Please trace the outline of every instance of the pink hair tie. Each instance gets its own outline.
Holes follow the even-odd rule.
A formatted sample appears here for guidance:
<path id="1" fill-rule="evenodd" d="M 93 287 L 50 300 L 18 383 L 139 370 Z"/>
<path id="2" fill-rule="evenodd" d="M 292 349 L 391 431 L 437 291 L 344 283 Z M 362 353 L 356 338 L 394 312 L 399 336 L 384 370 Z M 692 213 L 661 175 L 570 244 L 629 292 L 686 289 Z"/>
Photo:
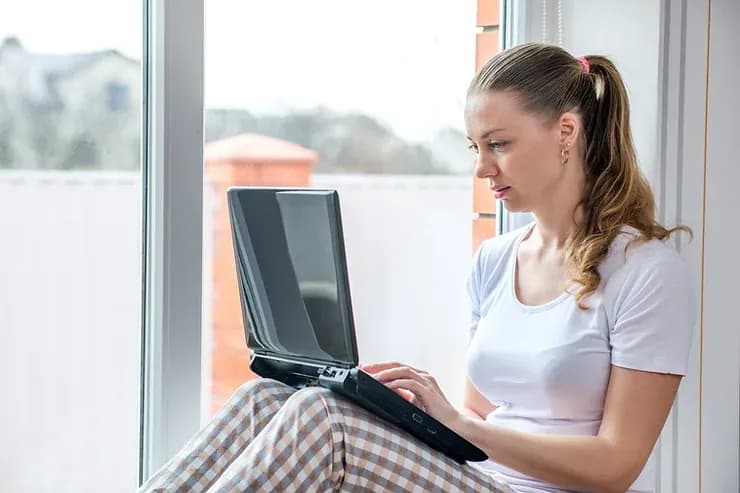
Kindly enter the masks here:
<path id="1" fill-rule="evenodd" d="M 577 59 L 579 61 L 583 68 L 584 72 L 589 73 L 590 71 L 590 66 L 588 60 L 583 56 L 578 56 Z"/>

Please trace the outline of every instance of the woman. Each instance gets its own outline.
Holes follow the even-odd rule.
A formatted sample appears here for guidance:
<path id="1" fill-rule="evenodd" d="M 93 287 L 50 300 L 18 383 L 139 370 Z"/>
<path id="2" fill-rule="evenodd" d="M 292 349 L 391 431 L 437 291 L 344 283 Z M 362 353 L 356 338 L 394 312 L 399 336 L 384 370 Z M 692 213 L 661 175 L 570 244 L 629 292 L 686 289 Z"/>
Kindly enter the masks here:
<path id="1" fill-rule="evenodd" d="M 476 172 L 509 211 L 531 211 L 535 221 L 526 227 L 485 241 L 476 253 L 468 286 L 473 313 L 463 409 L 454 409 L 429 373 L 397 363 L 366 364 L 363 368 L 488 453 L 490 460 L 481 464 L 460 465 L 336 395 L 321 389 L 296 390 L 271 380 L 252 381 L 241 387 L 211 423 L 143 487 L 141 491 L 491 491 L 495 492 L 652 491 L 653 468 L 645 467 L 686 370 L 694 319 L 691 280 L 681 257 L 663 242 L 673 232 L 656 223 L 653 194 L 637 165 L 630 132 L 627 94 L 615 66 L 601 55 L 575 58 L 557 46 L 527 43 L 496 55 L 478 72 L 468 91 L 465 120 L 470 146 L 476 154 Z"/>

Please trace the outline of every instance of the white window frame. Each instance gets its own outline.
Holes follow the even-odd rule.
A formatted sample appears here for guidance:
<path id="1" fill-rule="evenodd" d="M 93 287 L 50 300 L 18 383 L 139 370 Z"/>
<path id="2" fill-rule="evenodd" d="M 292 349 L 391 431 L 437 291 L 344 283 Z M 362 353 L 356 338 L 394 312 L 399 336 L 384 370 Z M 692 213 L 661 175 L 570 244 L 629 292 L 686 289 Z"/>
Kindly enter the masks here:
<path id="1" fill-rule="evenodd" d="M 143 59 L 144 74 L 143 177 L 143 298 L 141 427 L 139 476 L 141 483 L 169 459 L 199 427 L 201 372 L 202 244 L 203 187 L 203 110 L 204 0 L 144 0 L 145 37 Z"/>

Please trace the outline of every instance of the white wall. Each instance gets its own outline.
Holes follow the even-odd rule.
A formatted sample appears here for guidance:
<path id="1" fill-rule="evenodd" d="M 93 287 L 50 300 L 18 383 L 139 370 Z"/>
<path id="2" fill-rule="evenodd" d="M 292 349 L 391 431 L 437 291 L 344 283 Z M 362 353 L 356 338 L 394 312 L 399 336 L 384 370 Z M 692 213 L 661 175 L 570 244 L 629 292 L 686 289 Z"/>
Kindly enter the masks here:
<path id="1" fill-rule="evenodd" d="M 701 391 L 702 431 L 702 490 L 706 492 L 725 491 L 740 491 L 740 328 L 740 318 L 735 310 L 740 300 L 740 260 L 737 253 L 740 242 L 740 222 L 737 215 L 740 211 L 740 167 L 738 161 L 738 140 L 740 109 L 740 67 L 738 63 L 740 4 L 737 0 L 711 0 L 708 83 L 706 173 L 703 256 L 703 304 L 701 340 L 703 357 L 700 368 L 702 383 Z"/>
<path id="2" fill-rule="evenodd" d="M 663 217 L 668 221 L 685 223 L 694 229 L 695 239 L 690 243 L 681 241 L 680 248 L 696 279 L 698 322 L 688 375 L 684 379 L 671 420 L 663 434 L 664 444 L 662 490 L 682 493 L 739 491 L 740 435 L 740 325 L 733 310 L 738 298 L 737 280 L 740 275 L 740 263 L 735 252 L 740 241 L 736 214 L 740 207 L 740 197 L 735 186 L 740 178 L 736 156 L 737 116 L 740 112 L 740 97 L 737 92 L 740 74 L 736 61 L 740 37 L 737 26 L 740 21 L 740 4 L 735 0 L 698 0 L 689 2 L 663 2 L 662 9 L 664 19 L 662 49 L 661 99 L 663 106 L 660 116 L 662 131 L 661 193 Z"/>
<path id="3" fill-rule="evenodd" d="M 138 460 L 140 351 L 140 181 L 137 174 L 57 172 L 24 173 L 2 172 L 0 176 L 0 336 L 0 491 L 17 493 L 110 492 L 129 493 L 136 489 Z"/>

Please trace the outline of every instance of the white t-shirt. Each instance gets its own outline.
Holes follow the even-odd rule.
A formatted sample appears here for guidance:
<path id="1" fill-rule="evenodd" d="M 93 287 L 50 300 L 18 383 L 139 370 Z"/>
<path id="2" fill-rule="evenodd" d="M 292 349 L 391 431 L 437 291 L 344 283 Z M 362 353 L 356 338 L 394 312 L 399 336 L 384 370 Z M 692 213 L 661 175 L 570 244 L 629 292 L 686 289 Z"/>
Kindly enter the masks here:
<path id="1" fill-rule="evenodd" d="M 515 261 L 520 241 L 534 225 L 527 226 L 485 241 L 475 255 L 468 286 L 472 312 L 471 339 L 467 355 L 467 374 L 479 392 L 498 407 L 486 417 L 486 421 L 521 431 L 554 434 L 596 435 L 600 424 L 611 365 L 647 371 L 685 375 L 695 320 L 693 288 L 687 266 L 677 252 L 661 241 L 653 240 L 625 248 L 635 230 L 628 227 L 614 240 L 599 268 L 601 281 L 596 292 L 584 300 L 592 308 L 584 312 L 576 306 L 574 295 L 567 292 L 544 305 L 532 306 L 522 304 L 515 295 L 514 282 Z M 532 493 L 567 491 L 492 462 L 470 463 L 505 480 L 518 491 Z M 629 492 L 653 492 L 655 487 L 654 453 Z"/>

